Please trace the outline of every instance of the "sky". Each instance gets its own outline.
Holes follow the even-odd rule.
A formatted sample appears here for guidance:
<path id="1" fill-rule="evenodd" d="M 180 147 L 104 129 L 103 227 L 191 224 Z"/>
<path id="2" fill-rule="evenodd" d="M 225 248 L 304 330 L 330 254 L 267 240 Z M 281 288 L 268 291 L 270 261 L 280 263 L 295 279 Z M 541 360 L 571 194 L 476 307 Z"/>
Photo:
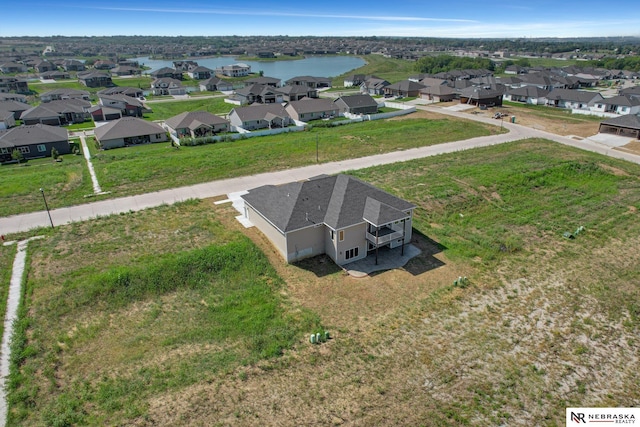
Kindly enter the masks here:
<path id="1" fill-rule="evenodd" d="M 589 37 L 618 36 L 640 36 L 640 0 L 621 0 L 609 3 L 591 0 L 549 1 L 526 0 L 462 1 L 404 0 L 398 2 L 374 0 L 324 0 L 306 1 L 280 0 L 276 2 L 247 0 L 215 1 L 191 0 L 182 2 L 173 0 L 135 1 L 113 0 L 98 2 L 72 0 L 65 2 L 37 2 L 8 0 L 2 8 L 0 19 L 0 37 L 21 36 L 95 36 L 128 35 L 192 36 L 247 35 L 326 36 L 374 36 L 482 38 Z"/>

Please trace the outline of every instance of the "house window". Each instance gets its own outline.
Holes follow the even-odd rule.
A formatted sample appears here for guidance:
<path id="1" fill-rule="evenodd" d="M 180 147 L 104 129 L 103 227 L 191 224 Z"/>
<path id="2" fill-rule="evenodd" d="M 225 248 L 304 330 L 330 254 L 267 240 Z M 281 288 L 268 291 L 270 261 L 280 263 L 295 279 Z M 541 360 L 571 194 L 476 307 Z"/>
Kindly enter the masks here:
<path id="1" fill-rule="evenodd" d="M 38 152 L 46 152 L 46 146 L 43 144 L 38 144 L 37 147 Z"/>
<path id="2" fill-rule="evenodd" d="M 6 148 L 0 148 L 0 154 L 9 154 L 9 150 Z"/>
<path id="3" fill-rule="evenodd" d="M 27 154 L 30 153 L 30 148 L 27 146 L 20 146 L 22 147 L 18 147 L 18 151 L 23 154 Z"/>
<path id="4" fill-rule="evenodd" d="M 340 230 L 339 233 L 339 241 L 343 241 L 344 239 L 344 230 Z"/>
<path id="5" fill-rule="evenodd" d="M 162 136 L 162 134 L 156 134 L 156 139 L 160 139 Z"/>
<path id="6" fill-rule="evenodd" d="M 358 257 L 359 249 L 358 247 L 354 248 L 353 248 L 346 251 L 345 255 L 345 259 L 348 260 L 352 258 Z"/>

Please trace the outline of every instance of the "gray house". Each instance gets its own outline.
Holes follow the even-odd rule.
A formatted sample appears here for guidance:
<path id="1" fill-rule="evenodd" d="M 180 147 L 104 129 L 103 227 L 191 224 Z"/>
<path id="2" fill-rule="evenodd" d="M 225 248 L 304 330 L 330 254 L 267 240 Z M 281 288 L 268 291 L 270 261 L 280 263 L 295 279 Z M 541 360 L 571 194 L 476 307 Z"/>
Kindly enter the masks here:
<path id="1" fill-rule="evenodd" d="M 267 128 L 279 128 L 288 126 L 292 120 L 282 104 L 276 103 L 270 104 L 260 104 L 244 107 L 234 108 L 229 114 L 229 118 L 232 125 L 248 130 L 262 129 Z"/>
<path id="2" fill-rule="evenodd" d="M 349 175 L 342 174 L 335 176 L 321 176 L 305 181 L 286 184 L 278 186 L 268 185 L 253 189 L 243 196 L 245 217 L 259 229 L 272 243 L 287 262 L 293 262 L 325 253 L 338 264 L 342 265 L 364 258 L 370 253 L 375 253 L 379 247 L 400 247 L 409 242 L 412 234 L 412 215 L 416 206 Z"/>
<path id="3" fill-rule="evenodd" d="M 95 129 L 94 133 L 95 137 L 101 148 L 106 149 L 116 148 L 131 145 L 160 142 L 168 141 L 167 132 L 158 124 L 133 117 L 124 117 L 108 123 Z"/>
<path id="4" fill-rule="evenodd" d="M 375 114 L 378 110 L 378 104 L 374 98 L 367 94 L 361 94 L 359 95 L 350 95 L 337 98 L 334 102 L 338 108 L 341 114 L 347 113 L 356 114 Z"/>
<path id="5" fill-rule="evenodd" d="M 312 98 L 304 98 L 297 101 L 293 101 L 288 104 L 285 109 L 293 119 L 305 122 L 313 120 L 334 117 L 338 116 L 339 111 L 336 105 L 331 99 L 323 98 L 316 99 Z"/>
<path id="6" fill-rule="evenodd" d="M 0 162 L 10 161 L 13 150 L 17 150 L 22 154 L 25 159 L 37 158 L 51 156 L 51 151 L 54 147 L 60 154 L 66 154 L 70 153 L 70 147 L 68 139 L 68 133 L 66 129 L 58 127 L 39 124 L 34 125 L 20 126 L 6 130 L 0 131 Z"/>
<path id="7" fill-rule="evenodd" d="M 195 138 L 213 135 L 220 132 L 225 132 L 229 130 L 229 121 L 221 117 L 206 111 L 194 111 L 190 112 L 184 112 L 170 118 L 165 121 L 166 126 L 170 128 L 170 131 L 176 133 L 177 138 L 188 137 Z"/>

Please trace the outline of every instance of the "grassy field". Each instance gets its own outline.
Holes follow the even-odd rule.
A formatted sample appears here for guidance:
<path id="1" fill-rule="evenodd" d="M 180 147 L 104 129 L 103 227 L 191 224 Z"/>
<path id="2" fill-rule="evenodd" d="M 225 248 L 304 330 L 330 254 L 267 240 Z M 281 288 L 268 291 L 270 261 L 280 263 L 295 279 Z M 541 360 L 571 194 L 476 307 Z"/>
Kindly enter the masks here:
<path id="1" fill-rule="evenodd" d="M 92 161 L 102 189 L 111 193 L 94 198 L 118 197 L 231 177 L 312 164 L 316 162 L 316 137 L 319 144 L 320 161 L 325 162 L 469 138 L 500 131 L 487 125 L 447 118 L 438 118 L 431 120 L 407 118 L 403 120 L 379 121 L 350 125 L 339 128 L 318 128 L 308 132 L 301 132 L 193 147 L 186 147 L 176 150 L 167 143 L 136 146 L 99 152 L 94 150 L 92 140 L 87 141 L 93 156 Z M 27 166 L 3 165 L 5 184 L 0 192 L 0 216 L 43 209 L 39 188 L 45 188 L 51 209 L 86 202 L 85 195 L 93 193 L 90 178 L 81 156 L 67 156 L 60 165 L 46 160 L 30 161 Z M 212 100 L 196 100 L 204 102 Z"/>
<path id="2" fill-rule="evenodd" d="M 360 56 L 368 63 L 357 69 L 348 72 L 333 79 L 332 84 L 335 87 L 342 87 L 344 84 L 344 77 L 355 74 L 376 75 L 377 77 L 385 79 L 391 83 L 395 83 L 405 79 L 410 75 L 415 74 L 415 62 L 413 61 L 389 58 L 379 55 L 371 55 Z"/>
<path id="3" fill-rule="evenodd" d="M 152 109 L 152 113 L 145 113 L 144 118 L 148 120 L 164 120 L 186 111 L 195 111 L 199 110 L 208 111 L 215 114 L 228 114 L 235 105 L 225 103 L 222 97 L 216 97 L 217 98 L 194 99 L 183 101 L 149 102 L 147 105 Z"/>
<path id="4" fill-rule="evenodd" d="M 50 158 L 30 160 L 26 163 L 6 165 L 2 167 L 2 174 L 4 184 L 0 190 L 0 215 L 5 216 L 27 211 L 44 210 L 44 203 L 39 189 L 43 187 L 48 201 L 54 203 L 49 207 L 67 206 L 86 202 L 85 196 L 93 193 L 91 181 L 83 156 L 70 155 L 63 155 L 63 162 L 55 162 Z"/>
<path id="5" fill-rule="evenodd" d="M 16 350 L 18 371 L 10 378 L 11 423 L 23 425 L 355 425 L 563 425 L 566 406 L 635 406 L 640 399 L 640 363 L 636 352 L 640 327 L 640 260 L 639 185 L 640 167 L 539 139 L 518 142 L 351 172 L 417 205 L 412 243 L 424 251 L 402 269 L 376 274 L 364 279 L 351 279 L 321 256 L 295 265 L 285 265 L 261 233 L 239 226 L 229 205 L 213 205 L 210 201 L 192 202 L 62 227 L 31 246 L 21 345 Z M 306 333 L 322 324 L 333 332 L 334 339 L 318 347 L 306 343 Z M 586 227 L 573 241 L 562 237 L 579 226 Z M 470 278 L 468 286 L 451 285 L 460 274 Z"/>

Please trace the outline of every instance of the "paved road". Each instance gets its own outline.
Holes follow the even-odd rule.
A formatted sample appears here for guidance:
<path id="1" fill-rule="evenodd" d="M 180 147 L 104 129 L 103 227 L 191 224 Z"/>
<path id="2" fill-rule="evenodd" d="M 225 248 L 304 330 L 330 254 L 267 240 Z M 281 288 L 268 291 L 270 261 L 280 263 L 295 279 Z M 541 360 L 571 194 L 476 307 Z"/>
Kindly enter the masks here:
<path id="1" fill-rule="evenodd" d="M 526 138 L 545 138 L 567 145 L 640 164 L 640 156 L 614 150 L 604 145 L 588 140 L 576 140 L 510 123 L 502 123 L 510 132 L 505 134 L 475 138 L 459 141 L 365 157 L 243 177 L 215 181 L 139 195 L 101 201 L 52 210 L 51 216 L 55 226 L 118 213 L 141 210 L 186 200 L 208 198 L 245 190 L 268 184 L 280 184 L 303 179 L 322 174 L 331 174 L 368 167 L 387 164 L 425 157 L 499 144 Z M 46 211 L 25 214 L 0 218 L 0 234 L 7 234 L 29 230 L 34 228 L 51 226 Z M 427 106 L 418 108 L 496 125 L 496 120 L 459 112 L 445 110 L 441 108 Z"/>

